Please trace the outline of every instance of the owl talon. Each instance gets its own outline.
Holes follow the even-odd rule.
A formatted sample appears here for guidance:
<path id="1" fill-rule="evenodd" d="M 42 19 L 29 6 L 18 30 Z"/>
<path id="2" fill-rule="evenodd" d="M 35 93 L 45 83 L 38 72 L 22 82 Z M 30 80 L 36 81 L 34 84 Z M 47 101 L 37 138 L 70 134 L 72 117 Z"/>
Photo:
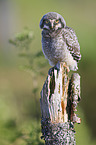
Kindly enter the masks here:
<path id="1" fill-rule="evenodd" d="M 64 69 L 65 67 L 67 71 L 67 74 L 70 70 L 68 66 L 67 66 L 65 62 L 63 64 Z"/>

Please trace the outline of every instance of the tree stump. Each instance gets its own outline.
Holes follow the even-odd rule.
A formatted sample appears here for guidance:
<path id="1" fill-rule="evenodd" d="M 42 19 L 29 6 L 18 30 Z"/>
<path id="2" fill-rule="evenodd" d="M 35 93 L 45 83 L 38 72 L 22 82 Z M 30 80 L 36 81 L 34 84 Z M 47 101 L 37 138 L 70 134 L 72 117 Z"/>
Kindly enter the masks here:
<path id="1" fill-rule="evenodd" d="M 41 119 L 42 135 L 42 139 L 43 137 L 45 141 L 45 145 L 75 145 L 76 143 L 75 138 L 74 123 L 80 123 L 80 120 L 75 113 L 77 105 L 77 104 L 80 100 L 80 77 L 78 73 L 73 73 L 71 77 L 71 79 L 69 79 L 69 69 L 66 65 L 65 63 L 58 63 L 58 64 L 49 70 L 47 78 L 43 86 L 43 88 L 41 92 L 40 104 L 41 106 Z"/>

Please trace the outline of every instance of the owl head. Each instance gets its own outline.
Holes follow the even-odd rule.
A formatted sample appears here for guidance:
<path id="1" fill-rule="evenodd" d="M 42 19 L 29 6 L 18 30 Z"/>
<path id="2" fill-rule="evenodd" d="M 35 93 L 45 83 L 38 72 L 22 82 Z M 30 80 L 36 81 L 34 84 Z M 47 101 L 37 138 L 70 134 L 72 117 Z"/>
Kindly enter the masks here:
<path id="1" fill-rule="evenodd" d="M 46 30 L 50 30 L 54 31 L 65 27 L 66 25 L 66 23 L 63 17 L 59 14 L 55 12 L 50 12 L 46 14 L 42 17 L 42 18 L 40 22 L 40 28 Z"/>

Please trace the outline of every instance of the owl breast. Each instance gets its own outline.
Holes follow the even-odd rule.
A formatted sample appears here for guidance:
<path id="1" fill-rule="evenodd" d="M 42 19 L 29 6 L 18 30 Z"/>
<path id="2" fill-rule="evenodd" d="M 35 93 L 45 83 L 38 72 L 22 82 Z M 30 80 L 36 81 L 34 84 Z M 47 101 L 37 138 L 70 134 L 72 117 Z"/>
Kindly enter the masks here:
<path id="1" fill-rule="evenodd" d="M 43 34 L 42 41 L 42 46 L 43 52 L 45 56 L 49 61 L 53 62 L 53 64 L 55 64 L 59 61 L 63 61 L 64 57 L 64 49 L 66 49 L 66 43 L 65 43 L 63 38 L 60 32 L 59 34 L 55 35 L 56 34 L 52 35 L 53 34 L 49 35 L 51 34 L 47 35 L 48 34 L 44 35 Z"/>
<path id="2" fill-rule="evenodd" d="M 65 40 L 64 39 L 63 34 L 62 36 L 62 31 L 57 34 L 55 33 L 56 34 L 52 33 L 54 34 L 47 33 L 43 31 L 42 36 L 42 49 L 45 56 L 45 58 L 49 60 L 49 64 L 52 66 L 56 65 L 59 62 L 57 61 L 61 62 L 65 62 L 68 65 L 71 70 L 73 70 L 77 69 L 77 62 L 74 60 L 73 59 L 72 55 L 71 55 L 69 50 L 66 48 L 68 47 Z"/>

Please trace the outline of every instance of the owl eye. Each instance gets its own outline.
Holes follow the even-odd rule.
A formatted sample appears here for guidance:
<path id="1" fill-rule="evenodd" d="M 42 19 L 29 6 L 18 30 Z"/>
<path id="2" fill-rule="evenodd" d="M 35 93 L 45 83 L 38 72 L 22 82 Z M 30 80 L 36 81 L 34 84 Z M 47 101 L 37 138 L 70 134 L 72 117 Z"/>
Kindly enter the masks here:
<path id="1" fill-rule="evenodd" d="M 59 22 L 59 20 L 55 20 L 55 23 L 58 24 Z"/>
<path id="2" fill-rule="evenodd" d="M 45 20 L 45 23 L 48 24 L 50 22 L 47 20 Z"/>

